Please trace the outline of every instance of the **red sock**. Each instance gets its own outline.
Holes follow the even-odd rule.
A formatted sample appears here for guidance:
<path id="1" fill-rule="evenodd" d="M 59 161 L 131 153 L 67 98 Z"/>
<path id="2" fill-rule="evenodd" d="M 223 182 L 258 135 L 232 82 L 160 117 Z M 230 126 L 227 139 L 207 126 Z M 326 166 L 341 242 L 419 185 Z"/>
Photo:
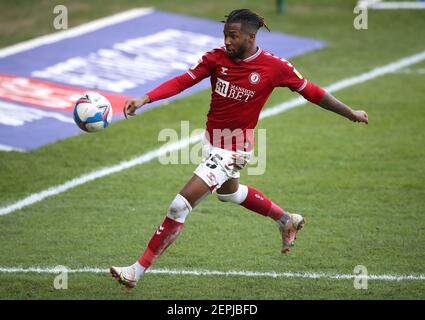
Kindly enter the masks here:
<path id="1" fill-rule="evenodd" d="M 161 226 L 157 230 L 152 237 L 143 255 L 139 260 L 139 262 L 143 267 L 148 268 L 153 264 L 174 241 L 178 236 L 183 226 L 183 223 L 178 222 L 167 217 L 166 217 Z"/>
<path id="2" fill-rule="evenodd" d="M 285 214 L 284 210 L 274 203 L 258 190 L 248 185 L 248 193 L 246 199 L 240 204 L 250 210 L 260 214 L 271 218 L 274 220 L 278 220 Z"/>

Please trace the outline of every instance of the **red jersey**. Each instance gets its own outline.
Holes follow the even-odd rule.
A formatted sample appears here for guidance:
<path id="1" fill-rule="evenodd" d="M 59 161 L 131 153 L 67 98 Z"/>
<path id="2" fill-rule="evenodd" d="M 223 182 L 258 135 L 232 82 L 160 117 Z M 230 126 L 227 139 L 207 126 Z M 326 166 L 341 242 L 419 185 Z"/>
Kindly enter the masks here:
<path id="1" fill-rule="evenodd" d="M 244 136 L 244 144 L 242 148 L 248 151 L 252 149 L 254 144 L 253 131 L 258 121 L 261 110 L 275 87 L 287 87 L 294 91 L 302 91 L 308 83 L 289 62 L 259 48 L 255 54 L 243 60 L 235 61 L 227 55 L 225 47 L 212 50 L 205 54 L 196 66 L 190 69 L 188 73 L 193 79 L 199 81 L 210 76 L 212 91 L 210 108 L 206 125 L 210 141 L 215 146 L 223 147 L 223 140 L 217 140 L 213 130 L 217 133 L 226 128 L 233 132 L 233 136 L 238 136 L 242 130 Z M 235 147 L 234 140 L 231 147 Z M 241 149 L 240 144 L 236 148 Z"/>
<path id="2" fill-rule="evenodd" d="M 243 60 L 232 60 L 227 54 L 225 47 L 221 47 L 206 53 L 196 66 L 188 70 L 186 74 L 176 77 L 162 84 L 147 94 L 151 101 L 167 98 L 178 93 L 195 84 L 207 77 L 211 77 L 211 85 L 212 91 L 210 108 L 206 125 L 206 133 L 212 145 L 226 149 L 249 151 L 254 147 L 254 129 L 258 121 L 261 110 L 275 87 L 286 87 L 301 94 L 308 100 L 318 104 L 324 94 L 324 90 L 305 80 L 289 62 L 259 48 L 255 54 Z"/>

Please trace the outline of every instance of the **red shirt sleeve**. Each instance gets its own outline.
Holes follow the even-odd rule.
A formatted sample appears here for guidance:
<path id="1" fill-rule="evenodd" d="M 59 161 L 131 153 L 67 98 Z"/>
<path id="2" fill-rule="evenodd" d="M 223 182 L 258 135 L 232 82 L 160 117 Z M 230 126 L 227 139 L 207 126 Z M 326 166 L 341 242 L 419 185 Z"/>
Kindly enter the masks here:
<path id="1" fill-rule="evenodd" d="M 277 63 L 276 70 L 274 74 L 274 86 L 287 87 L 303 96 L 307 100 L 313 103 L 318 104 L 321 100 L 325 92 L 323 89 L 306 80 L 296 69 L 292 64 L 285 60 L 277 58 Z"/>
<path id="2" fill-rule="evenodd" d="M 197 80 L 200 81 L 205 78 L 210 76 L 212 73 L 215 67 L 215 58 L 216 54 L 215 49 L 204 54 L 197 64 L 188 70 L 187 72 L 192 78 Z"/>
<path id="3" fill-rule="evenodd" d="M 149 96 L 151 102 L 171 97 L 181 92 L 199 82 L 195 80 L 187 73 L 181 75 L 171 79 L 163 83 L 146 94 Z"/>
<path id="4" fill-rule="evenodd" d="M 273 69 L 273 75 L 272 82 L 275 87 L 287 87 L 293 91 L 300 91 L 304 89 L 307 84 L 307 80 L 298 72 L 292 64 L 285 60 L 274 56 L 276 58 Z"/>
<path id="5" fill-rule="evenodd" d="M 307 100 L 313 103 L 318 104 L 319 104 L 321 100 L 325 93 L 325 90 L 321 88 L 310 82 L 307 82 L 307 84 L 304 89 L 298 92 Z"/>
<path id="6" fill-rule="evenodd" d="M 186 73 L 171 79 L 163 83 L 151 91 L 146 94 L 149 96 L 151 102 L 159 100 L 168 98 L 177 94 L 194 85 L 202 80 L 207 77 L 211 75 L 215 64 L 214 61 L 214 49 L 213 51 L 207 52 L 198 62 L 195 66 L 189 69 Z"/>

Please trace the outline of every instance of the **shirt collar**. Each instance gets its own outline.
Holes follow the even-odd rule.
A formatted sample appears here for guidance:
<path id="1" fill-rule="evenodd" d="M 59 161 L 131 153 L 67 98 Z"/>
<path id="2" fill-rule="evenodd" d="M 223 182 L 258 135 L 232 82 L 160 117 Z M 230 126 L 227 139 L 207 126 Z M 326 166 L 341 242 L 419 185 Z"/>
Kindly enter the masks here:
<path id="1" fill-rule="evenodd" d="M 259 56 L 261 54 L 262 50 L 260 47 L 257 47 L 257 51 L 252 55 L 242 60 L 245 62 L 248 62 L 253 60 Z"/>

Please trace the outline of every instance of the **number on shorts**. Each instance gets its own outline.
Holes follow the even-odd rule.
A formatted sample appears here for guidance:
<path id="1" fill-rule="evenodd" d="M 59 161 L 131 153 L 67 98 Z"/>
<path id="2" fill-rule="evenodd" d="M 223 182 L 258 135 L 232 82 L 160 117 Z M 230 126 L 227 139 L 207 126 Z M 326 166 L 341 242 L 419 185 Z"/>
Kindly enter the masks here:
<path id="1" fill-rule="evenodd" d="M 206 166 L 212 169 L 213 169 L 217 168 L 218 164 L 218 161 L 220 161 L 224 159 L 218 154 L 213 154 L 215 155 L 209 154 L 209 158 L 208 156 Z"/>

